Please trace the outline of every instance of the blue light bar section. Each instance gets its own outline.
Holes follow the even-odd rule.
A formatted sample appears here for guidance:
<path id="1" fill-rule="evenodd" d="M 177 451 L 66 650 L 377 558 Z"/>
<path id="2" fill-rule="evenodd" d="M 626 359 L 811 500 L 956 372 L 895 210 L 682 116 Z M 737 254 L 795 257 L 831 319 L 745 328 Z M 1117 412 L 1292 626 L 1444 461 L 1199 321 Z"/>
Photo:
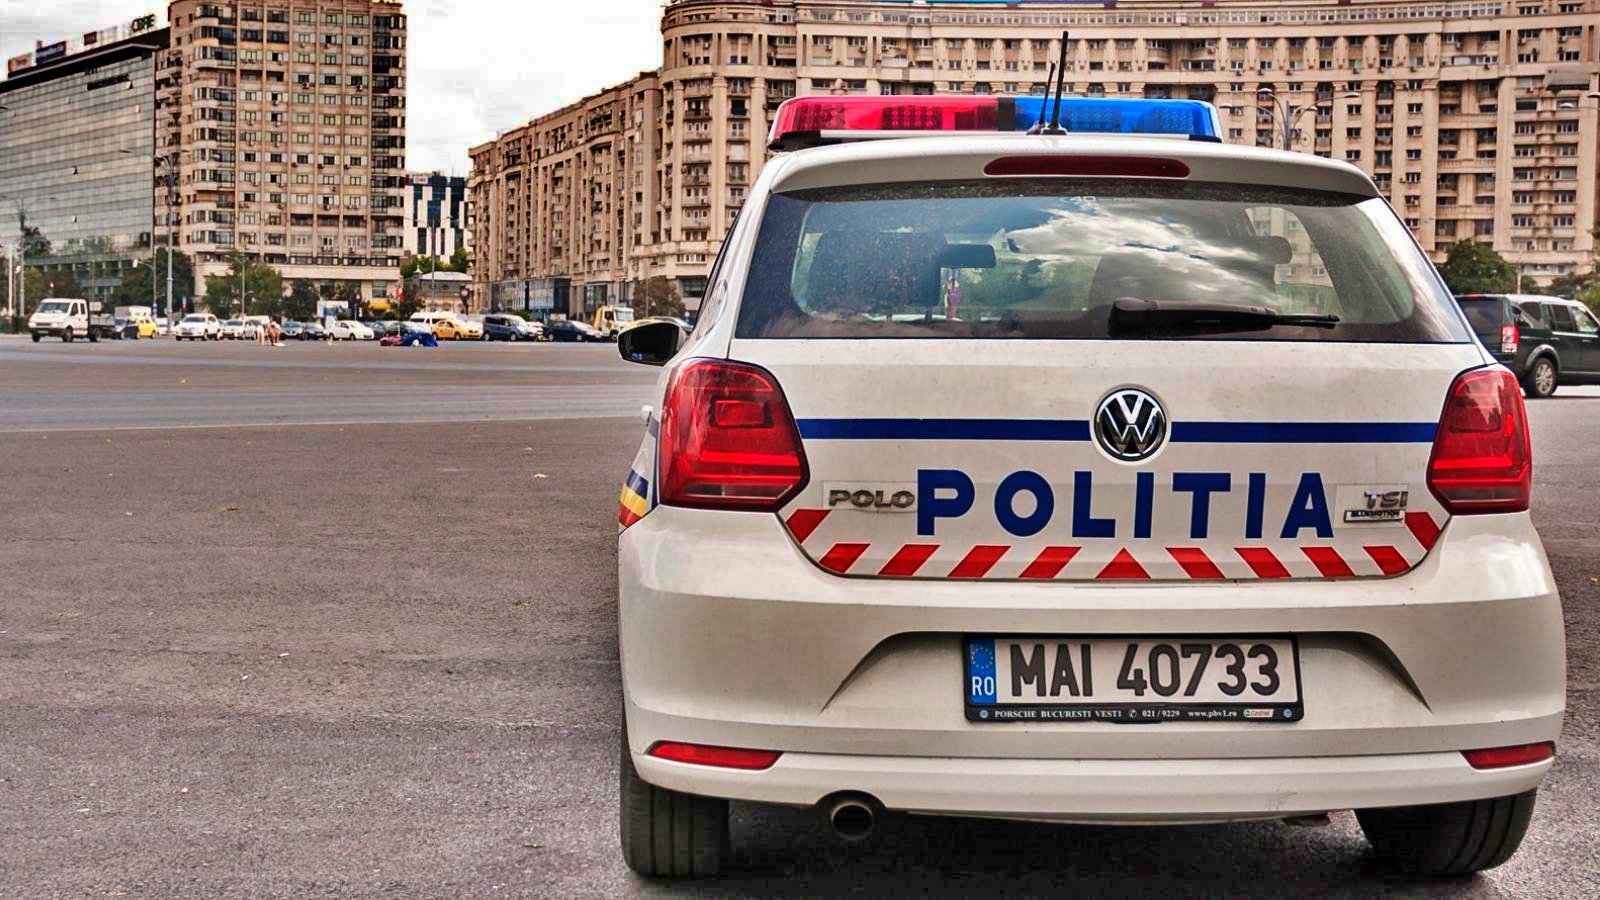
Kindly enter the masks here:
<path id="1" fill-rule="evenodd" d="M 1122 99 L 1083 97 L 1063 97 L 1061 104 L 1061 126 L 1068 132 L 1175 135 L 1214 141 L 1221 139 L 1220 125 L 1215 107 L 1208 103 L 1196 100 Z M 1042 96 L 1014 97 L 1015 129 L 1024 132 L 1042 120 L 1048 121 L 1053 103 L 1048 104 Z"/>

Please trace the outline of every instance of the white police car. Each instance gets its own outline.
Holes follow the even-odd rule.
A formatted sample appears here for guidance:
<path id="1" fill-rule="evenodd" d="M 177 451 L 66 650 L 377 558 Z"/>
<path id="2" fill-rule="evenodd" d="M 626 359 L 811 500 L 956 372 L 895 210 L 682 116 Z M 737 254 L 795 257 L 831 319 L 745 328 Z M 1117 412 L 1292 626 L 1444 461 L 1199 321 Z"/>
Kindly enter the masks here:
<path id="1" fill-rule="evenodd" d="M 1552 757 L 1564 709 L 1564 641 L 1557 589 L 1528 512 L 1532 457 L 1518 383 L 1481 348 L 1426 257 L 1365 174 L 1339 161 L 1217 143 L 1213 110 L 1196 102 L 1066 100 L 1063 136 L 1023 134 L 1043 113 L 1038 98 L 806 97 L 784 103 L 773 127 L 776 148 L 835 143 L 779 155 L 765 168 L 715 265 L 695 333 L 649 324 L 622 336 L 625 358 L 668 366 L 620 503 L 619 606 L 626 723 L 621 756 L 623 852 L 639 873 L 673 876 L 714 873 L 727 837 L 728 799 L 821 808 L 843 837 L 865 837 L 881 810 L 1070 822 L 1187 823 L 1291 817 L 1352 808 L 1378 854 L 1410 872 L 1456 874 L 1498 865 L 1518 847 Z"/>

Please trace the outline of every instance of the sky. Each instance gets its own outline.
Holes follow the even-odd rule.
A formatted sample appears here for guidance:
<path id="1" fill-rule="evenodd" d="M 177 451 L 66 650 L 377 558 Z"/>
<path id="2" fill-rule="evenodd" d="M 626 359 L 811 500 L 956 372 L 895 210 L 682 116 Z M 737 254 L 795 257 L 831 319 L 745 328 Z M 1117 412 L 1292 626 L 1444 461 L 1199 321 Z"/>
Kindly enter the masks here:
<path id="1" fill-rule="evenodd" d="M 659 0 L 405 0 L 409 16 L 408 89 L 408 168 L 420 170 L 440 169 L 465 176 L 470 168 L 466 149 L 550 111 L 660 64 Z M 0 60 L 34 49 L 35 39 L 55 40 L 121 24 L 153 11 L 166 24 L 166 3 L 155 0 L 0 0 Z"/>

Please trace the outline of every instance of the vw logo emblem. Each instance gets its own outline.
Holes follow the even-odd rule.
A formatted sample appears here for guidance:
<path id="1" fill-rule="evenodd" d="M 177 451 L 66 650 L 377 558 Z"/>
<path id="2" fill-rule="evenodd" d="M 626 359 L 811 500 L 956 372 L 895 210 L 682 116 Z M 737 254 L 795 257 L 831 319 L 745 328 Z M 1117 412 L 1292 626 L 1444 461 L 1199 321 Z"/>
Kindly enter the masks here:
<path id="1" fill-rule="evenodd" d="M 1101 448 L 1114 459 L 1123 462 L 1136 462 L 1144 460 L 1155 454 L 1165 442 L 1169 428 L 1167 416 L 1160 403 L 1150 394 L 1138 388 L 1121 388 L 1113 391 L 1100 402 L 1093 420 L 1094 435 Z"/>

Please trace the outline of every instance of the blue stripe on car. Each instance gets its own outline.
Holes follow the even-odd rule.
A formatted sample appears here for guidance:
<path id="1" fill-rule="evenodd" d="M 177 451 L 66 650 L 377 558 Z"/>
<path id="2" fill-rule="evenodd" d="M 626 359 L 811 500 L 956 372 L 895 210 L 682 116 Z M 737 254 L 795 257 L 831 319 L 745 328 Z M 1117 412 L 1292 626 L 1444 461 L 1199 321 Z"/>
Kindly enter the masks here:
<path id="1" fill-rule="evenodd" d="M 827 418 L 798 420 L 801 437 L 810 440 L 931 440 L 1081 442 L 1090 440 L 1090 422 L 1081 420 Z M 1434 422 L 1181 422 L 1172 423 L 1171 440 L 1176 443 L 1277 443 L 1281 444 L 1402 443 L 1432 443 L 1438 427 Z"/>

